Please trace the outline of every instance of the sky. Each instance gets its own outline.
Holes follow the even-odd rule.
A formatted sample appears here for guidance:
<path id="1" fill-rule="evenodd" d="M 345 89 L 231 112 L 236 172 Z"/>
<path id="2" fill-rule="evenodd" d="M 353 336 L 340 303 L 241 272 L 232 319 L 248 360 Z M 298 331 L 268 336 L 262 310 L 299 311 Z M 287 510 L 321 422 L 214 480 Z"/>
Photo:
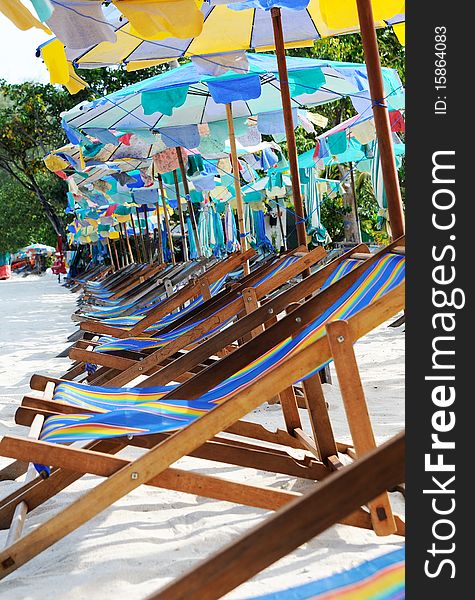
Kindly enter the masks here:
<path id="1" fill-rule="evenodd" d="M 28 80 L 46 83 L 49 81 L 48 71 L 40 58 L 36 58 L 35 54 L 37 46 L 50 37 L 41 30 L 33 28 L 26 31 L 22 31 L 16 28 L 7 18 L 0 14 L 0 79 L 4 79 L 10 83 L 20 83 Z"/>

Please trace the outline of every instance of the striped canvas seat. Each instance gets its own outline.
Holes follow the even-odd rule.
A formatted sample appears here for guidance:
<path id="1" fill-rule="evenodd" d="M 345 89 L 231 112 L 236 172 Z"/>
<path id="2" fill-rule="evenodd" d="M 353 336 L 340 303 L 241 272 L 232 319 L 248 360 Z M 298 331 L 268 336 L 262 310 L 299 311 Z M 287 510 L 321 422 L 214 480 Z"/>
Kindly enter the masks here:
<path id="1" fill-rule="evenodd" d="M 153 337 L 147 337 L 120 339 L 115 339 L 111 337 L 101 343 L 95 348 L 95 352 L 104 353 L 108 353 L 127 350 L 132 351 L 140 351 L 160 348 L 202 323 L 206 319 L 201 319 L 166 334 Z M 299 257 L 294 256 L 290 256 L 278 264 L 270 271 L 253 285 L 256 287 L 269 280 L 279 272 L 283 270 L 299 259 Z M 234 317 L 228 319 L 196 340 L 197 341 L 207 336 L 212 335 L 230 324 L 234 319 Z M 181 311 L 176 314 L 170 315 L 170 318 L 165 317 L 167 325 L 177 318 L 191 311 L 191 307 L 185 307 L 185 312 Z M 191 303 L 193 308 L 202 302 L 201 296 Z M 164 322 L 163 318 L 160 323 Z M 351 261 L 356 263 L 359 261 Z"/>
<path id="2" fill-rule="evenodd" d="M 401 548 L 372 560 L 366 561 L 359 565 L 343 572 L 296 587 L 273 593 L 252 598 L 252 600 L 401 600 L 405 598 L 405 549 Z"/>
<path id="3" fill-rule="evenodd" d="M 391 290 L 405 279 L 405 256 L 387 253 L 363 271 L 359 278 L 326 310 L 294 337 L 285 340 L 196 400 L 164 399 L 161 391 L 154 396 L 155 390 L 144 388 L 130 389 L 96 388 L 92 386 L 83 391 L 88 401 L 94 406 L 95 397 L 99 395 L 99 401 L 113 406 L 115 397 L 119 393 L 128 393 L 145 401 L 123 408 L 119 405 L 106 413 L 95 415 L 57 415 L 47 419 L 40 437 L 44 440 L 64 443 L 83 440 L 174 431 L 185 426 L 227 399 L 256 379 L 277 368 L 285 360 L 325 335 L 326 325 L 329 321 L 349 318 Z M 65 402 L 64 394 L 79 384 L 71 383 L 56 386 L 54 399 Z M 305 377 L 309 377 L 324 367 L 326 363 L 317 365 Z"/>

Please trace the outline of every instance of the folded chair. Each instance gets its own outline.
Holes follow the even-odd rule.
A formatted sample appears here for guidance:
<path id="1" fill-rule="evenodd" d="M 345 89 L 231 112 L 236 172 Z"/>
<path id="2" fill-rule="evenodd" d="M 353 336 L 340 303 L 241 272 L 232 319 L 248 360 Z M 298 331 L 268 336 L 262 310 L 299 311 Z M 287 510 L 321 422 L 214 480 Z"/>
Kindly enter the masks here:
<path id="1" fill-rule="evenodd" d="M 113 339 L 102 338 L 95 344 L 88 341 L 80 341 L 68 352 L 71 359 L 119 369 L 125 365 L 130 365 L 141 360 L 143 352 L 162 349 L 161 361 L 183 349 L 202 342 L 205 338 L 215 334 L 241 315 L 249 313 L 258 306 L 258 301 L 279 289 L 322 259 L 325 255 L 323 248 L 319 247 L 308 253 L 297 253 L 288 255 L 268 264 L 267 268 L 244 278 L 241 282 L 236 281 L 231 291 L 221 294 L 220 298 L 213 297 L 199 304 L 195 302 L 195 310 L 181 311 L 161 320 L 162 327 L 158 329 L 158 324 L 154 325 L 158 330 L 155 337 L 145 337 L 121 339 Z M 125 352 L 128 357 L 125 362 L 120 360 Z M 90 345 L 95 346 L 94 350 L 86 349 Z M 140 353 L 134 361 L 133 355 Z"/>
<path id="2" fill-rule="evenodd" d="M 91 269 L 82 272 L 75 277 L 67 276 L 63 286 L 72 289 L 72 291 L 77 291 L 83 287 L 88 281 L 98 281 L 110 275 L 114 268 L 110 265 L 98 265 Z"/>
<path id="3" fill-rule="evenodd" d="M 107 298 L 116 292 L 114 291 L 120 288 L 126 281 L 147 269 L 148 265 L 144 264 L 138 264 L 132 263 L 112 273 L 105 279 L 98 281 L 89 281 L 85 283 L 81 296 L 79 299 L 80 302 L 93 302 L 97 299 Z"/>
<path id="4" fill-rule="evenodd" d="M 169 294 L 172 287 L 210 267 L 214 261 L 201 260 L 194 262 L 190 262 L 164 268 L 163 265 L 153 265 L 145 271 L 141 271 L 133 277 L 128 277 L 117 290 L 103 293 L 100 299 L 92 297 L 94 304 L 87 303 L 90 297 L 80 298 L 80 307 L 76 313 L 75 320 L 81 320 L 83 315 L 92 318 L 104 318 L 111 316 L 124 314 L 125 310 L 131 308 L 140 308 L 141 304 L 146 301 L 149 288 L 156 289 L 158 281 L 163 288 L 160 292 Z"/>
<path id="5" fill-rule="evenodd" d="M 150 310 L 146 314 L 126 317 L 124 322 L 122 317 L 106 319 L 100 321 L 92 320 L 83 322 L 79 325 L 82 330 L 96 334 L 111 335 L 115 337 L 130 337 L 141 334 L 149 327 L 187 302 L 201 295 L 209 298 L 210 292 L 210 286 L 214 285 L 255 255 L 254 250 L 250 249 L 243 253 L 238 252 L 215 264 L 202 275 L 193 280 L 168 298 Z"/>
<path id="6" fill-rule="evenodd" d="M 324 482 L 294 501 L 290 502 L 265 521 L 194 568 L 179 579 L 147 597 L 147 600 L 212 600 L 220 598 L 239 585 L 336 523 L 345 515 L 404 480 L 405 434 L 400 434 L 388 442 L 348 466 L 329 476 Z M 349 600 L 402 600 L 405 596 L 405 554 L 403 547 L 336 575 L 279 592 L 257 597 L 252 600 L 305 600 L 310 599 L 328 600 L 332 599 Z"/>
<path id="7" fill-rule="evenodd" d="M 250 286 L 274 280 L 279 272 L 285 272 L 276 283 L 277 288 L 322 258 L 326 254 L 321 247 L 309 253 L 295 251 L 277 259 L 263 261 L 246 276 L 231 281 L 230 286 L 226 287 L 224 277 L 204 289 L 204 293 L 196 297 L 183 308 L 164 315 L 160 320 L 149 327 L 153 332 L 144 332 L 143 336 L 160 335 L 158 340 L 148 338 L 144 341 L 131 338 L 121 342 L 120 338 L 113 343 L 117 345 L 107 351 L 121 354 L 125 351 L 130 356 L 129 350 L 136 352 L 139 347 L 143 349 L 161 347 L 166 343 L 180 337 L 181 333 L 193 330 L 194 337 L 189 337 L 188 345 L 194 340 L 217 331 L 237 316 L 236 296 L 241 297 L 244 290 L 253 291 Z M 104 342 L 110 343 L 112 339 L 107 337 L 84 341 L 78 341 L 75 347 L 70 353 L 71 358 L 81 362 L 76 362 L 69 373 L 64 377 L 71 379 L 84 376 L 88 361 L 95 364 L 110 364 L 110 358 L 101 359 L 100 355 L 90 352 L 96 346 L 105 347 Z M 93 380 L 97 376 L 104 378 L 104 373 L 90 373 L 88 367 L 87 380 Z M 246 310 L 251 310 L 256 304 L 253 296 L 246 306 Z M 275 287 L 267 285 L 267 294 Z M 145 314 L 145 311 L 139 311 L 138 315 Z"/>
<path id="8" fill-rule="evenodd" d="M 187 376 L 185 367 L 193 373 L 203 368 L 203 363 L 226 347 L 227 353 L 232 348 L 231 344 L 236 340 L 259 331 L 272 315 L 276 315 L 315 293 L 321 288 L 325 288 L 354 269 L 365 259 L 367 265 L 377 260 L 382 255 L 401 245 L 403 240 L 399 241 L 373 256 L 369 255 L 366 246 L 362 245 L 328 264 L 316 273 L 288 289 L 259 308 L 256 302 L 282 281 L 285 271 L 275 274 L 273 280 L 261 282 L 260 286 L 252 288 L 245 287 L 241 296 L 224 305 L 220 312 L 194 314 L 194 320 L 197 325 L 193 325 L 193 320 L 175 322 L 187 331 L 178 337 L 174 336 L 175 330 L 168 328 L 162 329 L 158 340 L 151 339 L 137 340 L 119 340 L 103 346 L 98 351 L 121 350 L 129 351 L 124 355 L 114 352 L 114 356 L 105 355 L 94 359 L 94 354 L 77 348 L 71 352 L 71 358 L 99 363 L 108 367 L 113 371 L 102 370 L 90 380 L 95 384 L 120 386 L 128 384 L 139 375 L 144 374 L 150 375 L 160 369 L 164 369 L 153 382 L 161 385 L 169 383 L 174 377 Z M 253 309 L 254 317 L 247 316 L 215 336 L 214 340 L 200 341 L 199 348 L 169 363 L 173 354 L 181 350 L 210 331 L 216 331 L 233 315 L 243 310 L 243 304 L 247 314 Z M 356 278 L 354 274 L 338 287 L 338 293 L 343 293 L 348 285 L 353 283 Z M 325 304 L 324 298 L 319 305 L 322 311 L 331 304 L 333 296 L 327 292 L 323 295 L 329 297 Z M 34 389 L 45 389 L 40 379 L 31 382 Z M 288 335 L 282 325 L 280 342 Z M 158 347 L 158 349 L 147 355 L 144 351 Z M 288 268 L 299 269 L 299 264 L 295 263 Z M 269 343 L 275 343 L 275 335 Z M 304 260 L 311 260 L 310 255 Z M 123 373 L 117 374 L 121 369 Z"/>
<path id="9" fill-rule="evenodd" d="M 174 313 L 178 310 L 182 302 L 188 302 L 191 297 L 195 299 L 191 302 L 198 303 L 223 287 L 231 270 L 240 265 L 242 261 L 254 254 L 254 250 L 248 250 L 246 254 L 237 253 L 216 264 L 200 276 L 196 269 L 201 270 L 203 263 L 195 265 L 185 265 L 173 283 L 165 277 L 163 283 L 165 291 L 160 287 L 147 293 L 148 304 L 136 311 L 130 316 L 111 317 L 104 320 L 109 324 L 105 327 L 109 334 L 113 332 L 118 336 L 127 336 L 127 329 L 141 331 L 141 326 L 146 323 L 149 314 L 154 314 L 158 311 L 162 318 L 174 319 L 178 316 Z M 83 338 L 92 338 L 95 342 L 93 334 L 85 333 L 81 330 L 69 337 L 70 342 Z M 95 319 L 81 325 L 84 330 L 101 328 L 101 322 Z M 69 376 L 73 378 L 83 373 L 85 365 L 75 363 Z M 180 289 L 173 293 L 173 286 L 181 282 L 188 277 L 188 282 Z M 187 306 L 187 310 L 193 307 Z M 121 324 L 122 328 L 116 327 Z"/>
<path id="10" fill-rule="evenodd" d="M 193 276 L 199 274 L 204 271 L 208 263 L 201 261 L 199 262 L 191 262 L 168 266 L 149 279 L 139 283 L 138 289 L 128 291 L 125 298 L 122 297 L 113 299 L 103 302 L 103 306 L 80 306 L 78 310 L 75 314 L 74 320 L 81 320 L 85 317 L 102 319 L 111 316 L 117 316 L 131 314 L 141 308 L 146 306 L 154 301 L 158 295 L 169 295 L 174 292 L 175 287 L 190 279 Z"/>
<path id="11" fill-rule="evenodd" d="M 313 382 L 315 373 L 329 361 L 334 360 L 357 456 L 374 448 L 374 440 L 352 346 L 355 341 L 399 312 L 404 307 L 404 257 L 393 254 L 368 267 L 342 297 L 337 298 L 332 306 L 316 320 L 311 317 L 312 298 L 295 311 L 198 376 L 199 384 L 190 391 L 185 384 L 166 394 L 163 389 L 114 390 L 105 388 L 93 392 L 86 398 L 90 405 L 105 404 L 114 409 L 98 414 L 76 409 L 76 414 L 58 414 L 47 419 L 41 433 L 41 441 L 5 436 L 0 443 L 0 454 L 22 461 L 31 461 L 56 467 L 45 482 L 37 477 L 3 502 L 0 511 L 1 524 L 21 506 L 20 515 L 33 508 L 84 473 L 94 473 L 108 478 L 45 524 L 20 539 L 21 527 L 14 526 L 9 547 L 0 554 L 0 574 L 6 575 L 143 483 L 176 489 L 210 497 L 275 509 L 296 496 L 287 492 L 247 485 L 169 468 L 178 459 L 188 454 L 228 462 L 284 472 L 292 461 L 296 468 L 287 468 L 291 475 L 303 473 L 313 479 L 322 479 L 341 467 L 336 448 L 333 455 L 321 459 L 319 432 L 320 423 L 314 423 L 315 439 L 301 432 L 300 436 L 284 435 L 285 439 L 304 440 L 318 457 L 296 465 L 285 453 L 267 450 L 260 445 L 229 441 L 218 433 L 232 429 L 236 422 L 265 401 L 291 388 L 296 381 Z M 370 513 L 360 508 L 343 521 L 362 527 L 373 527 L 380 535 L 402 531 L 401 523 L 392 514 L 387 495 L 382 495 L 370 503 Z M 290 337 L 262 357 L 252 361 L 252 352 L 264 337 L 286 320 Z M 110 455 L 130 444 L 151 448 L 138 459 L 130 462 Z M 241 357 L 250 355 L 246 368 L 228 377 L 226 358 Z M 46 412 L 23 409 L 18 410 L 26 425 L 28 414 L 41 421 Z M 56 402 L 72 388 L 79 389 L 78 384 L 59 384 L 56 390 Z M 62 445 L 76 440 L 89 440 L 85 449 Z M 324 406 L 318 406 L 322 421 L 328 420 Z M 204 373 L 208 376 L 207 394 L 202 392 Z"/>

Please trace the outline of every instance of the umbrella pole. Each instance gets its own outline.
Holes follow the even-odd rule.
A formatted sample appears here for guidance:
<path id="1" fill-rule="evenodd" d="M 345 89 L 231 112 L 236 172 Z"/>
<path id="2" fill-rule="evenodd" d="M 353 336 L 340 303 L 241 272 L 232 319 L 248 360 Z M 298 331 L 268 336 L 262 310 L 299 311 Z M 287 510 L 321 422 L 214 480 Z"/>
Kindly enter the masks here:
<path id="1" fill-rule="evenodd" d="M 145 207 L 144 214 L 145 220 L 146 242 L 147 253 L 149 261 L 151 264 L 153 261 L 152 250 L 151 243 L 149 226 L 148 221 L 148 213 L 146 205 Z"/>
<path id="2" fill-rule="evenodd" d="M 155 206 L 156 206 L 157 226 L 157 244 L 158 260 L 159 264 L 165 263 L 164 262 L 164 257 L 162 245 L 161 230 L 161 225 L 159 211 L 159 206 L 158 201 Z"/>
<path id="3" fill-rule="evenodd" d="M 198 255 L 201 259 L 202 255 L 201 244 L 198 235 L 197 225 L 195 215 L 190 196 L 189 187 L 186 175 L 181 147 L 177 147 L 176 150 L 177 155 L 184 188 L 189 213 L 192 225 L 192 229 L 197 249 Z"/>
<path id="4" fill-rule="evenodd" d="M 116 240 L 113 240 L 113 243 L 112 243 L 114 251 L 117 267 L 119 269 L 121 268 L 121 264 L 119 258 L 119 257 L 117 249 Z"/>
<path id="5" fill-rule="evenodd" d="M 109 238 L 107 238 L 107 243 L 110 260 L 114 271 L 118 269 L 117 268 L 114 261 L 112 252 Z"/>
<path id="6" fill-rule="evenodd" d="M 354 174 L 354 163 L 350 161 L 350 172 L 352 188 L 354 201 L 354 207 L 358 232 L 358 243 L 361 243 L 361 226 L 358 212 L 357 195 Z"/>
<path id="7" fill-rule="evenodd" d="M 244 212 L 244 208 L 241 188 L 239 176 L 239 165 L 237 153 L 236 142 L 232 110 L 232 106 L 229 102 L 226 106 L 226 112 L 229 137 L 231 152 L 231 157 L 235 186 L 236 199 L 241 248 L 241 252 L 246 252 L 248 248 L 248 242 L 245 230 Z M 243 264 L 244 275 L 248 275 L 250 273 L 249 262 L 247 261 Z"/>
<path id="8" fill-rule="evenodd" d="M 144 239 L 141 227 L 140 220 L 140 214 L 138 210 L 138 208 L 136 208 L 136 214 L 138 223 L 137 224 L 140 238 L 142 254 L 143 258 L 143 262 L 147 262 L 147 254 L 145 246 Z"/>
<path id="9" fill-rule="evenodd" d="M 130 215 L 130 217 L 134 238 L 134 243 L 136 251 L 137 258 L 137 262 L 140 263 L 141 262 L 141 258 L 139 246 L 138 241 L 134 220 L 132 215 Z"/>
<path id="10" fill-rule="evenodd" d="M 121 248 L 124 258 L 126 265 L 130 264 L 130 258 L 126 244 L 125 234 L 123 230 L 123 226 L 122 223 L 119 223 L 120 232 Z"/>
<path id="11" fill-rule="evenodd" d="M 189 260 L 188 248 L 187 243 L 185 229 L 183 214 L 180 195 L 179 184 L 176 170 L 174 170 L 173 173 L 178 209 L 180 228 L 182 237 L 183 251 L 183 258 L 185 262 Z"/>
<path id="12" fill-rule="evenodd" d="M 121 261 L 123 267 L 128 265 L 128 258 L 126 254 L 125 248 L 125 244 L 123 239 L 122 228 L 121 224 L 119 222 L 119 229 L 118 250 Z"/>
<path id="13" fill-rule="evenodd" d="M 285 56 L 285 52 L 284 39 L 280 8 L 271 8 L 271 14 L 279 76 L 279 80 L 282 100 L 284 122 L 286 135 L 289 161 L 290 170 L 292 182 L 292 192 L 295 212 L 296 214 L 296 225 L 298 244 L 307 247 L 307 241 L 303 203 L 301 194 L 296 142 L 292 114 L 292 110 L 290 92 L 288 82 L 288 74 Z"/>
<path id="14" fill-rule="evenodd" d="M 164 213 L 164 217 L 167 235 L 168 242 L 171 254 L 172 264 L 175 265 L 176 261 L 174 252 L 174 248 L 171 230 L 169 220 L 168 210 L 167 208 L 164 188 L 163 185 L 163 181 L 160 174 L 157 175 L 158 178 L 160 191 L 161 200 Z"/>
<path id="15" fill-rule="evenodd" d="M 374 23 L 371 0 L 357 0 L 358 13 L 367 72 L 373 107 L 373 111 L 377 137 L 379 145 L 381 165 L 388 206 L 389 220 L 393 238 L 397 238 L 404 234 L 405 230 L 403 208 L 393 146 L 391 129 L 385 96 L 378 45 Z"/>
<path id="16" fill-rule="evenodd" d="M 287 251 L 287 244 L 286 237 L 284 231 L 281 212 L 280 207 L 277 200 L 277 196 L 274 200 L 276 204 L 277 211 L 277 215 L 280 229 L 282 238 L 282 242 L 284 247 L 284 251 Z"/>
<path id="17" fill-rule="evenodd" d="M 126 223 L 123 224 L 124 229 L 124 233 L 127 246 L 129 255 L 131 260 L 131 263 L 134 263 L 134 258 L 131 246 Z"/>

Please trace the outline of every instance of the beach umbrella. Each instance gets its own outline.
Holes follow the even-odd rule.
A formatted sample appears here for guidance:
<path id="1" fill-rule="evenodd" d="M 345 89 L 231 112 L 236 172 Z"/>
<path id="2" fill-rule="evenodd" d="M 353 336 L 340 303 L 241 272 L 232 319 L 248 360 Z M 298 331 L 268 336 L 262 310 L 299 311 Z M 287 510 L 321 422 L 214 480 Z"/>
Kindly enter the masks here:
<path id="1" fill-rule="evenodd" d="M 214 4 L 227 4 L 239 11 L 231 18 L 224 15 L 225 6 L 215 6 L 215 12 L 223 12 L 217 21 L 218 25 L 212 35 L 199 35 L 197 46 L 192 50 L 197 60 L 208 69 L 213 63 L 221 73 L 223 61 L 230 62 L 224 54 L 212 57 L 208 55 L 252 47 L 264 48 L 253 40 L 253 34 L 262 35 L 266 30 L 264 23 L 272 24 L 267 29 L 273 38 L 270 47 L 275 47 L 279 65 L 284 118 L 290 165 L 293 178 L 295 210 L 298 216 L 297 231 L 299 242 L 305 244 L 306 236 L 303 221 L 303 208 L 299 187 L 296 146 L 291 109 L 290 95 L 287 83 L 287 69 L 285 59 L 285 44 L 295 47 L 309 44 L 310 40 L 329 35 L 338 35 L 358 30 L 360 24 L 365 51 L 372 75 L 371 95 L 378 103 L 379 111 L 375 104 L 374 111 L 377 115 L 377 128 L 383 140 L 382 151 L 382 166 L 387 178 L 391 179 L 390 188 L 392 200 L 390 204 L 397 230 L 403 230 L 402 204 L 397 176 L 388 136 L 387 117 L 384 113 L 383 86 L 380 80 L 381 72 L 375 28 L 384 21 L 391 22 L 399 31 L 403 26 L 404 0 L 359 0 L 340 0 L 336 2 L 331 0 L 245 0 L 237 3 L 233 0 L 223 0 Z M 152 52 L 156 65 L 157 59 L 156 49 L 159 45 L 177 48 L 172 40 L 165 42 L 155 39 Z M 245 8 L 250 9 L 252 16 L 244 27 L 244 36 L 236 39 L 236 33 L 243 33 L 238 24 L 246 22 Z M 148 63 L 142 59 L 133 68 L 140 68 L 154 63 Z M 288 22 L 283 22 L 282 10 L 289 9 Z M 223 26 L 227 20 L 233 29 L 226 33 Z M 135 48 L 131 46 L 124 59 L 131 55 Z M 203 63 L 199 55 L 208 54 Z M 66 54 L 62 59 L 66 65 Z M 158 62 L 165 60 L 162 55 Z M 60 60 L 57 56 L 53 62 Z M 199 49 L 201 41 L 204 45 Z"/>
<path id="2" fill-rule="evenodd" d="M 226 105 L 232 103 L 236 128 L 243 129 L 247 118 L 257 114 L 257 128 L 262 133 L 282 131 L 282 102 L 280 92 L 282 83 L 279 78 L 277 58 L 273 55 L 246 54 L 237 72 L 231 71 L 217 77 L 203 75 L 194 64 L 190 63 L 137 83 L 93 101 L 81 103 L 63 114 L 63 126 L 68 135 L 75 137 L 81 132 L 87 133 L 91 128 L 98 132 L 114 128 L 138 134 L 150 130 L 161 135 L 162 142 L 168 147 L 181 145 L 192 150 L 200 144 L 200 124 L 208 124 L 212 135 L 228 137 Z M 294 57 L 288 57 L 288 79 L 291 90 L 291 108 L 295 111 L 306 106 L 317 106 L 349 96 L 362 102 L 368 87 L 366 67 L 362 64 Z M 403 88 L 395 70 L 391 69 L 384 69 L 386 88 Z"/>
<path id="3" fill-rule="evenodd" d="M 123 14 L 113 5 L 104 8 L 107 21 L 112 24 L 116 38 L 115 42 L 104 41 L 79 48 L 68 45 L 64 39 L 65 52 L 48 53 L 48 48 L 57 42 L 57 38 L 47 41 L 38 48 L 50 72 L 55 71 L 51 61 L 66 60 L 80 68 L 94 68 L 126 64 L 128 70 L 139 69 L 174 60 L 181 57 L 189 57 L 206 64 L 208 68 L 219 70 L 221 64 L 234 59 L 222 54 L 240 50 L 265 51 L 275 49 L 271 15 L 266 7 L 280 6 L 286 47 L 293 48 L 312 44 L 315 39 L 356 32 L 359 28 L 354 1 L 343 0 L 338 3 L 340 7 L 331 5 L 323 0 L 267 2 L 217 2 L 212 0 L 201 5 L 203 24 L 200 34 L 195 37 L 182 38 L 159 36 L 147 39 L 139 35 Z M 376 12 L 375 24 L 379 28 L 391 25 L 403 44 L 404 2 L 394 2 L 386 0 L 373 0 L 373 7 Z M 201 60 L 202 55 L 219 55 L 212 58 Z"/>
<path id="4" fill-rule="evenodd" d="M 51 256 L 57 250 L 54 247 L 39 243 L 35 243 L 28 246 L 22 249 L 23 252 L 30 252 L 36 254 L 42 254 L 47 256 Z"/>
<path id="5" fill-rule="evenodd" d="M 160 134 L 163 142 L 169 147 L 180 146 L 190 149 L 200 145 L 201 140 L 199 125 L 207 124 L 212 134 L 229 136 L 237 196 L 239 195 L 239 169 L 235 144 L 235 121 L 242 128 L 249 116 L 257 115 L 257 127 L 263 134 L 287 130 L 285 115 L 282 111 L 281 88 L 278 59 L 271 55 L 246 54 L 238 72 L 232 71 L 218 77 L 203 75 L 195 64 L 188 64 L 130 86 L 92 102 L 81 103 L 63 115 L 63 126 L 71 140 L 89 128 L 108 130 L 113 127 L 129 131 L 152 130 Z M 350 95 L 360 99 L 368 91 L 365 65 L 292 57 L 288 59 L 286 80 L 289 84 L 292 109 L 310 105 L 320 105 Z M 384 74 L 390 90 L 402 87 L 395 70 L 385 69 Z M 245 232 L 242 211 L 242 203 L 238 197 L 238 214 L 241 236 Z M 304 230 L 303 213 L 297 206 L 296 211 Z M 242 238 L 245 250 L 246 238 Z"/>
<path id="6" fill-rule="evenodd" d="M 347 163 L 354 163 L 357 170 L 370 172 L 374 155 L 373 146 L 377 138 L 373 115 L 358 115 L 350 118 L 318 136 L 315 148 L 298 156 L 298 163 L 300 168 L 309 168 L 315 166 L 321 170 L 331 165 Z M 392 133 L 393 150 L 396 160 L 396 166 L 400 166 L 401 158 L 405 153 L 405 146 L 398 134 L 405 131 L 405 122 L 402 114 L 399 110 L 389 111 Z"/>

